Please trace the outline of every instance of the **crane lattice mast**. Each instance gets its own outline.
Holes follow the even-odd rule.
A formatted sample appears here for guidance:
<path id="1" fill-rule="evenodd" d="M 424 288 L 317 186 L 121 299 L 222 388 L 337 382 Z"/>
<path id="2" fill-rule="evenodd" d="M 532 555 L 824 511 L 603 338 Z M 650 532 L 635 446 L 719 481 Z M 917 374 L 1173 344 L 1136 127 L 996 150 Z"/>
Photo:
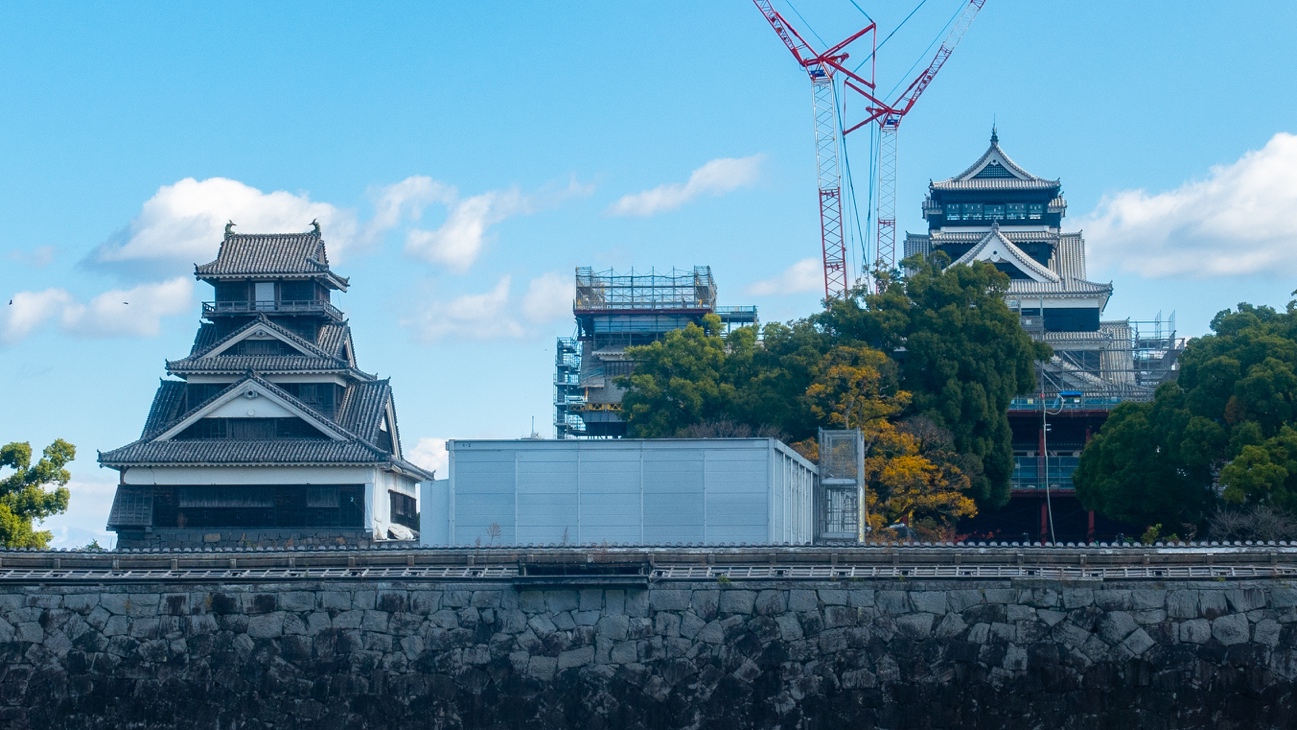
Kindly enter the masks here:
<path id="1" fill-rule="evenodd" d="M 950 56 L 986 0 L 969 0 L 930 63 L 891 104 L 878 98 L 874 81 L 877 44 L 877 27 L 874 21 L 822 53 L 816 53 L 802 37 L 772 6 L 769 0 L 752 0 L 800 65 L 807 71 L 812 83 L 826 300 L 845 296 L 849 286 L 843 230 L 839 138 L 870 123 L 879 124 L 879 158 L 877 188 L 877 259 L 874 266 L 885 271 L 895 269 L 895 197 L 897 174 L 897 133 L 899 124 Z M 866 98 L 865 119 L 839 131 L 839 119 L 846 119 L 834 89 L 835 74 L 840 74 L 844 85 Z M 871 43 L 868 77 L 861 76 L 844 65 L 849 55 L 846 49 L 864 39 Z"/>

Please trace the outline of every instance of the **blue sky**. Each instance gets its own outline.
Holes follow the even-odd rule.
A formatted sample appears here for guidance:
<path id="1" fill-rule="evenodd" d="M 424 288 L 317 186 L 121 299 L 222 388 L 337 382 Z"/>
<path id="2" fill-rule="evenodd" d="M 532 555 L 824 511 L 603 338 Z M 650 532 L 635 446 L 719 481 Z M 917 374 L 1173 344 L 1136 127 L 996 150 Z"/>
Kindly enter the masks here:
<path id="1" fill-rule="evenodd" d="M 304 230 L 319 217 L 338 270 L 353 283 L 337 303 L 350 315 L 362 368 L 393 378 L 405 446 L 433 460 L 440 438 L 516 436 L 550 432 L 553 340 L 572 331 L 567 291 L 574 266 L 626 269 L 713 266 L 723 304 L 757 304 L 766 322 L 810 314 L 820 297 L 803 261 L 819 257 L 809 93 L 807 80 L 750 2 L 689 3 L 8 3 L 0 8 L 0 23 L 9 30 L 0 57 L 0 296 L 17 301 L 0 312 L 0 441 L 68 439 L 77 445 L 71 512 L 48 523 L 60 545 L 80 545 L 102 531 L 116 473 L 97 468 L 93 455 L 136 438 L 165 360 L 186 354 L 210 288 L 192 281 L 192 264 L 214 257 L 221 223 L 232 217 L 242 230 Z M 1091 250 L 1090 278 L 1116 285 L 1106 316 L 1145 318 L 1175 310 L 1182 334 L 1203 334 L 1213 313 L 1243 300 L 1282 306 L 1297 285 L 1297 137 L 1297 76 L 1284 56 L 1297 10 L 1290 2 L 1050 2 L 991 0 L 900 131 L 899 228 L 922 230 L 919 208 L 928 180 L 958 173 L 983 151 L 994 118 L 1005 150 L 1030 172 L 1063 179 L 1071 229 L 1084 228 Z M 961 1 L 929 0 L 880 53 L 879 80 L 888 87 L 918 58 Z M 826 40 L 843 35 L 863 19 L 847 0 L 801 0 L 796 10 Z M 917 3 L 860 2 L 889 33 Z M 868 157 L 863 137 L 850 148 L 856 161 Z"/>

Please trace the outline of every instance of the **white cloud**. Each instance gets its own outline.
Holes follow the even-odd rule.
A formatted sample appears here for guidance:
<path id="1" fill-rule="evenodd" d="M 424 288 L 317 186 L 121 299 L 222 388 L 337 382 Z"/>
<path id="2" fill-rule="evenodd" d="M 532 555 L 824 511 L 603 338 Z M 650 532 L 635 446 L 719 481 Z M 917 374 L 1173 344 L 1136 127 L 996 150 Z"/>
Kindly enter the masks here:
<path id="1" fill-rule="evenodd" d="M 745 289 L 747 294 L 757 296 L 780 295 L 816 291 L 821 290 L 824 285 L 822 262 L 817 258 L 807 258 L 797 262 L 775 277 L 753 283 Z"/>
<path id="2" fill-rule="evenodd" d="M 674 209 L 703 194 L 719 195 L 741 187 L 751 186 L 757 181 L 764 156 L 760 154 L 742 158 L 720 158 L 712 160 L 693 171 L 686 183 L 671 183 L 638 193 L 624 196 L 609 208 L 609 213 L 616 215 L 648 216 L 660 212 Z"/>
<path id="3" fill-rule="evenodd" d="M 355 241 L 357 227 L 354 213 L 327 203 L 312 201 L 307 195 L 278 191 L 267 193 L 235 180 L 217 177 L 203 180 L 188 178 L 160 188 L 142 207 L 141 211 L 119 235 L 98 247 L 91 255 L 91 262 L 128 270 L 145 265 L 157 270 L 175 271 L 215 259 L 227 220 L 236 222 L 236 230 L 246 232 L 284 232 L 308 230 L 312 220 L 319 220 L 329 244 L 330 255 L 336 257 Z"/>
<path id="4" fill-rule="evenodd" d="M 186 313 L 192 308 L 193 282 L 186 277 L 178 277 L 167 281 L 143 284 L 129 289 L 116 289 L 104 292 L 84 304 L 64 289 L 49 289 L 37 292 L 20 292 L 13 295 L 11 301 L 0 314 L 0 343 L 15 343 L 50 321 L 66 332 L 82 337 L 144 337 L 159 334 L 161 317 Z"/>
<path id="5" fill-rule="evenodd" d="M 454 187 L 442 190 L 446 195 L 440 200 L 450 207 L 445 221 L 435 230 L 413 229 L 407 231 L 405 249 L 408 254 L 430 262 L 442 264 L 453 271 L 464 272 L 473 264 L 487 242 L 489 228 L 511 217 L 530 214 L 554 206 L 571 197 L 590 194 L 594 188 L 571 181 L 565 188 L 544 188 L 534 194 L 524 195 L 516 187 L 505 190 L 488 192 L 462 199 L 458 199 Z"/>
<path id="6" fill-rule="evenodd" d="M 523 338 L 537 335 L 544 324 L 570 316 L 574 289 L 574 283 L 557 272 L 549 272 L 531 280 L 521 298 L 511 295 L 511 276 L 503 276 L 493 288 L 485 292 L 465 295 L 446 301 L 436 300 L 423 303 L 419 314 L 402 322 L 404 326 L 409 327 L 417 340 L 427 343 L 450 337 L 461 340 L 486 340 Z"/>
<path id="7" fill-rule="evenodd" d="M 522 302 L 522 316 L 534 323 L 544 323 L 572 316 L 572 306 L 575 293 L 574 278 L 570 275 L 564 275 L 558 272 L 549 272 L 531 281 Z"/>
<path id="8" fill-rule="evenodd" d="M 48 265 L 53 261 L 56 252 L 53 246 L 46 245 L 34 248 L 29 251 L 17 249 L 7 252 L 7 257 L 11 260 L 21 263 L 27 264 L 38 268 L 42 268 Z"/>
<path id="9" fill-rule="evenodd" d="M 452 335 L 458 339 L 477 340 L 517 337 L 523 336 L 526 332 L 508 310 L 511 277 L 505 275 L 492 290 L 483 293 L 466 295 L 447 301 L 434 301 L 423 305 L 423 311 L 415 318 L 404 322 L 414 330 L 416 338 L 424 342 L 432 342 Z"/>
<path id="10" fill-rule="evenodd" d="M 436 477 L 440 479 L 448 478 L 448 453 L 446 449 L 446 439 L 426 437 L 419 439 L 415 445 L 405 451 L 405 456 L 408 461 L 427 470 L 432 470 L 436 472 Z"/>
<path id="11" fill-rule="evenodd" d="M 366 239 L 373 240 L 383 233 L 404 223 L 412 223 L 421 220 L 425 207 L 435 203 L 450 205 L 457 199 L 456 187 L 435 180 L 427 176 L 411 176 L 400 182 L 378 189 L 374 196 L 375 215 L 366 225 Z"/>
<path id="12" fill-rule="evenodd" d="M 1143 190 L 1128 190 L 1105 196 L 1094 212 L 1082 219 L 1092 262 L 1149 277 L 1240 275 L 1269 272 L 1285 275 L 1297 274 L 1297 231 L 1292 224 L 1292 212 L 1297 209 L 1297 135 L 1279 132 L 1260 150 L 1249 151 L 1233 164 L 1212 167 L 1206 179 L 1187 182 L 1172 191 L 1150 194 Z"/>

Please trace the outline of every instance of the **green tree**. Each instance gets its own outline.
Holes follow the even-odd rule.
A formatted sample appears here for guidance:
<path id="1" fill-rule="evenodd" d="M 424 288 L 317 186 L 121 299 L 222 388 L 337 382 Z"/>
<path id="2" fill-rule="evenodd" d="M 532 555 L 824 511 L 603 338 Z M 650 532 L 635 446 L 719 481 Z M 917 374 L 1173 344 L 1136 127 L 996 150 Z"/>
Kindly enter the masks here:
<path id="1" fill-rule="evenodd" d="M 32 448 L 28 442 L 13 442 L 0 447 L 0 468 L 13 469 L 12 473 L 0 480 L 0 544 L 9 547 L 46 547 L 52 536 L 49 531 L 34 531 L 33 522 L 67 511 L 70 495 L 66 485 L 71 475 L 64 466 L 75 458 L 75 447 L 60 438 L 44 449 L 41 460 L 32 465 Z M 52 491 L 45 488 L 51 485 L 55 486 Z"/>
<path id="2" fill-rule="evenodd" d="M 672 437 L 691 424 L 727 418 L 735 390 L 726 378 L 727 356 L 725 339 L 719 335 L 721 324 L 719 317 L 713 314 L 705 317 L 702 327 L 692 324 L 683 329 L 670 332 L 661 340 L 648 345 L 628 348 L 627 355 L 636 361 L 635 371 L 622 381 L 627 391 L 621 403 L 630 436 L 646 438 Z M 731 334 L 731 338 L 746 341 L 750 337 Z"/>
<path id="3" fill-rule="evenodd" d="M 816 319 L 837 343 L 859 342 L 897 355 L 900 371 L 900 387 L 914 395 L 911 412 L 928 417 L 951 432 L 956 451 L 969 457 L 965 464 L 973 498 L 983 507 L 995 508 L 1007 503 L 1013 463 L 1007 408 L 1012 397 L 1037 389 L 1034 363 L 1052 355 L 1049 346 L 1033 341 L 1020 325 L 1018 316 L 1003 302 L 1010 278 L 988 263 L 942 267 L 944 260 L 927 261 L 917 257 L 906 260 L 907 276 L 890 283 L 877 294 L 858 290 L 853 297 L 831 302 L 829 308 Z"/>
<path id="4" fill-rule="evenodd" d="M 1083 452 L 1074 481 L 1083 504 L 1112 517 L 1146 526 L 1157 524 L 1206 526 L 1221 504 L 1246 509 L 1269 507 L 1297 515 L 1297 358 L 1297 302 L 1290 302 L 1285 312 L 1246 304 L 1218 313 L 1211 323 L 1213 334 L 1192 340 L 1180 356 L 1178 380 L 1160 386 L 1152 403 L 1124 405 L 1114 410 L 1105 425 Z"/>

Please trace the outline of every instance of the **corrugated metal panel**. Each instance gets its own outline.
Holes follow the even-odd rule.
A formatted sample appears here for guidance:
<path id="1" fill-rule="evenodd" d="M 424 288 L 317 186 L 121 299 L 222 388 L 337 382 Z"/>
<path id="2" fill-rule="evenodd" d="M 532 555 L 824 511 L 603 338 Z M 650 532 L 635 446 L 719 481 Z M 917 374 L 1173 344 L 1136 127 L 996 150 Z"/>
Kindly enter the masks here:
<path id="1" fill-rule="evenodd" d="M 451 441 L 449 493 L 444 514 L 430 518 L 446 524 L 445 530 L 428 526 L 421 533 L 429 544 L 630 543 L 809 543 L 813 466 L 774 439 L 688 439 L 626 440 L 604 441 Z"/>

